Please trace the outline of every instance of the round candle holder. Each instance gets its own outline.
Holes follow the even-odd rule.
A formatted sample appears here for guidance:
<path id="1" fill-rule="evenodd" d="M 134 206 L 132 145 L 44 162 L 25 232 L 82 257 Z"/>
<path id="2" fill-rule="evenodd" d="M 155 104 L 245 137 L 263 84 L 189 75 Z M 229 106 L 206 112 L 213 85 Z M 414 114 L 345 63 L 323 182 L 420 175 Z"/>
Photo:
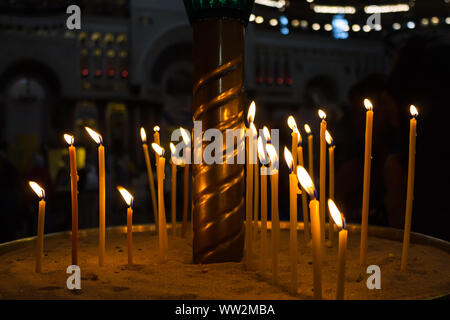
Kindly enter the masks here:
<path id="1" fill-rule="evenodd" d="M 411 232 L 411 244 L 423 245 L 441 250 L 450 255 L 450 242 L 430 236 L 418 233 Z M 368 231 L 369 238 L 376 238 L 389 240 L 402 243 L 403 239 L 403 230 L 378 226 L 369 226 Z M 30 237 L 12 241 L 6 243 L 0 244 L 0 262 L 4 255 L 16 250 L 24 250 L 34 245 L 37 237 Z M 136 234 L 149 232 L 156 237 L 155 224 L 145 224 L 143 225 L 137 225 L 133 226 L 133 233 Z M 81 229 L 78 234 L 81 244 L 84 238 L 91 237 L 95 238 L 98 234 L 98 228 L 91 229 Z M 70 241 L 71 233 L 69 230 L 64 232 L 53 233 L 45 235 L 45 242 L 53 238 L 61 238 Z M 107 228 L 107 238 L 117 234 L 126 234 L 127 230 L 126 226 L 117 226 Z M 349 235 L 353 235 L 357 238 L 361 231 L 360 225 L 354 224 L 347 224 Z M 427 299 L 450 299 L 450 291 L 446 293 L 439 292 L 438 294 L 429 296 Z M 290 226 L 288 221 L 280 221 L 280 229 L 288 231 Z M 304 241 L 303 230 L 304 226 L 302 222 L 298 222 L 298 229 L 300 232 L 300 241 Z M 267 229 L 271 230 L 271 223 L 268 221 Z M 180 229 L 182 223 L 177 223 L 177 229 Z M 179 238 L 179 241 L 191 241 L 186 239 Z M 188 233 L 188 239 L 192 235 Z M 98 257 L 92 257 L 95 261 Z M 169 249 L 170 247 L 170 238 L 169 236 Z M 53 252 L 49 252 L 49 257 Z M 66 270 L 61 270 L 62 274 Z M 168 228 L 172 226 L 169 223 Z M 45 261 L 44 263 L 44 272 L 45 270 Z M 30 271 L 32 270 L 32 266 L 30 266 Z"/>

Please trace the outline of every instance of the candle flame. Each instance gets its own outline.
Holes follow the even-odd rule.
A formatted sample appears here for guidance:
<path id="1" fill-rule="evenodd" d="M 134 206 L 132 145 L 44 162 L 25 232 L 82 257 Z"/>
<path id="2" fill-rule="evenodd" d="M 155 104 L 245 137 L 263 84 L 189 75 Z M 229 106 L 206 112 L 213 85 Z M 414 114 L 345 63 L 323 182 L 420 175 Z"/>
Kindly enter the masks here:
<path id="1" fill-rule="evenodd" d="M 270 161 L 272 164 L 276 164 L 278 161 L 278 156 L 275 147 L 271 144 L 268 143 L 266 146 L 266 149 L 269 156 Z"/>
<path id="2" fill-rule="evenodd" d="M 155 132 L 159 132 L 160 131 L 160 127 L 156 125 L 156 127 L 155 125 L 153 129 Z"/>
<path id="3" fill-rule="evenodd" d="M 154 150 L 159 156 L 163 156 L 164 154 L 164 148 L 163 148 L 156 143 L 152 143 L 152 147 Z"/>
<path id="4" fill-rule="evenodd" d="M 288 117 L 287 121 L 288 125 L 291 130 L 296 131 L 297 129 L 297 125 L 295 120 L 293 116 L 292 115 Z"/>
<path id="5" fill-rule="evenodd" d="M 365 100 L 364 98 L 364 104 L 365 108 L 369 111 L 369 110 L 373 110 L 373 106 L 371 101 L 370 100 L 366 98 Z"/>
<path id="6" fill-rule="evenodd" d="M 175 146 L 171 141 L 170 143 L 170 147 L 172 155 L 175 154 L 176 150 Z"/>
<path id="7" fill-rule="evenodd" d="M 285 160 L 290 171 L 291 173 L 293 170 L 293 158 L 291 153 L 287 147 L 285 147 L 284 150 L 284 154 Z"/>
<path id="8" fill-rule="evenodd" d="M 333 139 L 331 135 L 327 129 L 325 132 L 325 136 L 326 142 L 330 145 L 334 144 L 333 143 Z"/>
<path id="9" fill-rule="evenodd" d="M 305 124 L 304 127 L 305 132 L 309 135 L 310 133 L 311 135 L 311 129 L 309 125 L 307 124 Z"/>
<path id="10" fill-rule="evenodd" d="M 414 105 L 410 105 L 410 112 L 413 117 L 416 117 L 418 115 L 418 111 L 416 107 Z"/>
<path id="11" fill-rule="evenodd" d="M 68 134 L 64 134 L 64 138 L 65 140 L 69 145 L 73 145 L 74 143 L 74 136 Z"/>
<path id="12" fill-rule="evenodd" d="M 190 145 L 191 141 L 191 137 L 189 131 L 181 127 L 180 128 L 180 129 L 182 137 L 183 140 L 186 145 Z"/>
<path id="13" fill-rule="evenodd" d="M 258 138 L 258 156 L 260 161 L 263 165 L 267 165 L 269 161 L 269 159 L 267 158 L 265 149 L 263 143 L 262 137 L 260 135 Z"/>
<path id="14" fill-rule="evenodd" d="M 257 136 L 257 130 L 253 122 L 250 123 L 250 128 L 252 131 L 254 136 Z"/>
<path id="15" fill-rule="evenodd" d="M 316 198 L 315 189 L 315 187 L 313 182 L 310 176 L 304 167 L 299 165 L 298 167 L 297 165 L 297 177 L 299 182 L 303 188 L 309 195 L 312 198 Z"/>
<path id="16" fill-rule="evenodd" d="M 338 227 L 340 229 L 346 228 L 345 227 L 345 220 L 337 207 L 332 199 L 329 199 L 328 202 L 328 207 L 332 218 L 335 223 Z"/>
<path id="17" fill-rule="evenodd" d="M 124 200 L 128 206 L 132 206 L 133 200 L 133 196 L 124 188 L 120 186 L 117 186 L 118 191 L 120 192 Z"/>
<path id="18" fill-rule="evenodd" d="M 321 109 L 319 109 L 318 112 L 319 117 L 323 120 L 327 119 L 326 118 L 326 113 Z"/>
<path id="19" fill-rule="evenodd" d="M 29 181 L 29 185 L 40 199 L 43 199 L 45 196 L 45 190 L 35 182 L 33 181 Z"/>
<path id="20" fill-rule="evenodd" d="M 268 128 L 266 127 L 268 126 L 264 126 L 263 129 L 263 134 L 266 141 L 269 142 L 271 141 L 271 136 Z"/>
<path id="21" fill-rule="evenodd" d="M 143 127 L 141 127 L 140 132 L 142 142 L 145 143 L 147 142 L 147 138 L 145 130 Z"/>
<path id="22" fill-rule="evenodd" d="M 253 122 L 255 117 L 256 109 L 256 105 L 254 101 L 252 101 L 249 107 L 247 115 L 247 119 L 249 124 Z"/>
<path id="23" fill-rule="evenodd" d="M 101 144 L 102 142 L 102 136 L 100 134 L 88 127 L 85 127 L 85 129 L 91 137 L 97 144 Z"/>

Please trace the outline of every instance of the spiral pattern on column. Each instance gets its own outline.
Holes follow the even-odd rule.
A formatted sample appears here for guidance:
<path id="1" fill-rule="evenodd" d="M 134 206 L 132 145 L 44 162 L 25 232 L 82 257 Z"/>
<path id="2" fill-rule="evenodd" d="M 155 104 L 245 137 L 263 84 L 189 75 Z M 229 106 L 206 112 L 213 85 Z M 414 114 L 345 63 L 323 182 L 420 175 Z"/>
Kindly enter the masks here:
<path id="1" fill-rule="evenodd" d="M 209 128 L 216 128 L 222 132 L 223 141 L 222 156 L 223 164 L 193 164 L 194 239 L 194 263 L 209 263 L 241 260 L 243 253 L 244 230 L 243 223 L 245 203 L 244 192 L 244 166 L 240 164 L 226 164 L 226 130 L 231 129 L 235 130 L 244 128 L 243 93 L 243 60 L 241 51 L 239 56 L 223 63 L 198 79 L 194 85 L 194 111 L 193 115 L 194 121 L 202 121 L 202 133 Z M 237 147 L 235 141 L 234 157 L 236 163 Z M 205 146 L 212 142 L 203 142 L 202 153 Z"/>

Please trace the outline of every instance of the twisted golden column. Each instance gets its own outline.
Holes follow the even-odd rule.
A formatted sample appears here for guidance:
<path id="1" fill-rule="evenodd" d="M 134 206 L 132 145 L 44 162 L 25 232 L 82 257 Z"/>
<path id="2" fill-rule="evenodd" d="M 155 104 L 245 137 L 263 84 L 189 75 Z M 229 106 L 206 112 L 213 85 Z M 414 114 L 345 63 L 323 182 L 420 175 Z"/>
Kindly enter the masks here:
<path id="1" fill-rule="evenodd" d="M 243 224 L 245 203 L 244 192 L 244 164 L 226 164 L 226 147 L 225 130 L 230 129 L 244 129 L 243 64 L 244 40 L 244 26 L 240 20 L 228 18 L 220 19 L 205 19 L 196 21 L 193 25 L 194 33 L 194 47 L 193 51 L 194 67 L 193 110 L 194 121 L 202 121 L 202 133 L 209 128 L 215 128 L 223 132 L 223 164 L 193 164 L 193 227 L 194 231 L 193 246 L 193 257 L 194 263 L 210 263 L 232 261 L 240 261 L 243 255 L 244 239 L 244 228 Z M 202 147 L 202 155 L 205 146 L 211 142 L 203 142 Z M 235 163 L 236 159 L 237 149 L 235 141 Z"/>

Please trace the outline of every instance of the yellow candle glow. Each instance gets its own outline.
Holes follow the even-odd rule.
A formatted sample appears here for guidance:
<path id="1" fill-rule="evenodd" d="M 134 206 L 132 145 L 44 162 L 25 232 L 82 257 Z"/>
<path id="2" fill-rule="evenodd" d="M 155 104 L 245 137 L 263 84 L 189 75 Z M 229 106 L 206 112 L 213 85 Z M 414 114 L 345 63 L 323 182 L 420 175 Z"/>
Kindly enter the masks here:
<path id="1" fill-rule="evenodd" d="M 180 164 L 179 159 L 176 158 L 175 154 L 176 150 L 175 146 L 171 141 L 170 145 L 171 153 L 172 154 L 171 159 L 171 216 L 172 232 L 172 236 L 176 237 L 176 190 L 177 180 L 176 176 L 177 170 L 177 164 Z"/>
<path id="2" fill-rule="evenodd" d="M 158 234 L 159 238 L 160 258 L 160 262 L 165 262 L 168 245 L 167 232 L 165 211 L 164 200 L 164 185 L 165 173 L 164 175 L 165 166 L 164 149 L 157 144 L 153 142 L 152 147 L 154 149 L 158 156 L 157 176 L 158 190 L 158 211 L 159 215 L 158 219 L 159 223 L 159 232 Z"/>
<path id="3" fill-rule="evenodd" d="M 277 285 L 278 279 L 278 273 L 279 257 L 278 257 L 280 238 L 280 228 L 278 200 L 278 156 L 275 148 L 272 144 L 267 144 L 266 148 L 270 159 L 270 162 L 273 167 L 270 177 L 271 187 L 271 204 L 272 226 L 272 283 Z"/>
<path id="4" fill-rule="evenodd" d="M 335 222 L 339 230 L 339 237 L 338 260 L 337 277 L 337 281 L 336 300 L 344 300 L 345 272 L 345 267 L 346 253 L 348 232 L 346 229 L 345 219 L 336 206 L 333 200 L 329 198 L 328 203 L 329 211 L 333 221 Z"/>
<path id="5" fill-rule="evenodd" d="M 305 244 L 308 246 L 311 240 L 310 233 L 310 227 L 308 213 L 307 195 L 305 191 L 303 189 L 302 192 L 302 204 L 303 218 L 304 224 Z M 299 143 L 297 148 L 298 158 L 298 165 L 303 166 L 304 166 L 304 160 L 302 142 L 302 138 L 300 134 L 299 135 Z"/>
<path id="6" fill-rule="evenodd" d="M 370 100 L 366 99 L 365 98 L 364 103 L 366 110 L 366 120 L 365 143 L 364 171 L 363 194 L 362 212 L 361 229 L 360 259 L 360 265 L 364 267 L 367 263 L 367 244 L 368 222 L 369 207 L 370 185 L 370 181 L 372 149 L 372 142 L 373 120 L 373 106 Z"/>
<path id="7" fill-rule="evenodd" d="M 321 258 L 324 259 L 325 249 L 324 251 L 325 243 L 325 218 L 326 186 L 326 143 L 325 134 L 327 127 L 326 114 L 323 110 L 319 110 L 318 113 L 320 118 L 322 119 L 320 127 L 320 186 L 319 207 L 320 211 L 321 243 Z"/>
<path id="8" fill-rule="evenodd" d="M 320 226 L 319 201 L 316 200 L 317 194 L 313 181 L 303 166 L 297 166 L 297 177 L 303 189 L 310 196 L 311 200 L 309 204 L 311 220 L 312 243 L 313 263 L 313 273 L 314 295 L 314 299 L 322 299 L 322 268 L 321 247 Z"/>
<path id="9" fill-rule="evenodd" d="M 140 131 L 145 161 L 147 170 L 147 174 L 150 191 L 152 202 L 154 216 L 155 226 L 157 225 L 157 205 L 155 189 L 154 182 L 153 172 L 151 164 L 150 157 L 148 149 L 147 138 L 145 130 L 142 126 L 140 130 Z"/>
<path id="10" fill-rule="evenodd" d="M 260 169 L 258 160 L 256 157 L 255 161 L 256 159 L 254 166 L 254 196 L 253 217 L 253 228 L 252 234 L 253 236 L 252 243 L 255 247 L 257 245 L 256 239 L 258 232 L 258 227 L 259 205 L 259 194 L 260 172 L 259 168 Z M 257 152 L 258 145 L 256 144 L 255 148 Z M 256 247 L 253 251 L 252 247 L 252 252 L 256 252 Z"/>
<path id="11" fill-rule="evenodd" d="M 124 188 L 120 186 L 117 187 L 117 188 L 127 205 L 127 234 L 128 256 L 128 265 L 132 265 L 133 263 L 133 253 L 132 226 L 132 216 L 133 210 L 132 212 L 133 199 L 132 195 Z"/>
<path id="12" fill-rule="evenodd" d="M 263 143 L 261 135 L 258 139 L 258 156 L 260 161 L 262 165 L 261 172 L 261 230 L 260 239 L 261 237 L 260 246 L 260 262 L 259 266 L 261 275 L 265 275 L 266 268 L 267 252 L 267 176 L 268 172 L 267 164 L 270 162 L 266 156 L 266 152 Z"/>
<path id="13" fill-rule="evenodd" d="M 160 127 L 158 126 L 154 126 L 153 131 L 154 129 L 154 135 L 153 133 L 154 139 L 154 143 L 160 145 L 160 133 L 159 135 Z M 156 154 L 156 171 L 158 171 L 159 158 L 158 154 Z"/>
<path id="14" fill-rule="evenodd" d="M 64 134 L 64 138 L 69 145 L 70 174 L 71 178 L 71 192 L 72 214 L 72 265 L 78 265 L 78 185 L 77 187 L 78 179 L 77 169 L 76 162 L 76 151 L 74 145 L 74 137 L 68 134 Z"/>
<path id="15" fill-rule="evenodd" d="M 328 150 L 329 156 L 329 198 L 333 200 L 334 201 L 335 174 L 334 165 L 334 152 L 335 148 L 334 141 L 331 135 L 327 129 L 326 134 L 326 139 L 327 143 L 329 146 Z M 330 214 L 329 221 L 329 241 L 326 243 L 328 247 L 332 247 L 333 246 L 334 238 L 334 222 Z"/>
<path id="16" fill-rule="evenodd" d="M 307 132 L 308 138 L 308 171 L 311 178 L 314 182 L 314 164 L 313 141 L 313 134 L 312 134 L 310 126 L 307 124 L 305 124 L 304 127 L 306 134 Z"/>
<path id="17" fill-rule="evenodd" d="M 102 136 L 93 130 L 87 127 L 84 127 L 94 141 L 97 143 L 98 147 L 99 174 L 99 266 L 104 266 L 105 246 L 105 157 Z"/>
<path id="18" fill-rule="evenodd" d="M 407 195 L 405 216 L 404 235 L 401 264 L 401 271 L 406 270 L 408 258 L 408 254 L 410 239 L 411 221 L 413 204 L 414 192 L 415 165 L 416 143 L 416 137 L 417 133 L 416 129 L 417 125 L 417 120 L 418 112 L 415 106 L 411 104 L 410 108 L 410 112 L 412 117 L 410 121 L 409 153 L 408 169 Z"/>
<path id="19" fill-rule="evenodd" d="M 292 131 L 291 136 L 292 140 L 291 138 L 292 143 L 291 152 L 293 159 L 293 168 L 295 168 L 297 164 L 297 151 L 296 153 L 298 143 L 299 135 L 299 134 L 296 122 L 293 116 L 291 116 L 293 115 L 289 116 L 287 122 L 289 127 Z"/>
<path id="20" fill-rule="evenodd" d="M 36 182 L 32 181 L 28 181 L 30 186 L 39 198 L 38 223 L 37 233 L 36 246 L 36 258 L 35 273 L 42 273 L 42 264 L 44 244 L 44 235 L 45 213 L 45 204 L 46 206 L 45 197 L 45 190 L 39 186 Z"/>
<path id="21" fill-rule="evenodd" d="M 297 250 L 297 204 L 298 182 L 296 175 L 294 171 L 294 161 L 291 153 L 285 146 L 284 153 L 285 159 L 288 166 L 290 172 L 289 179 L 290 209 L 290 251 L 291 281 L 291 294 L 297 294 Z"/>
<path id="22" fill-rule="evenodd" d="M 184 182 L 183 205 L 183 212 L 182 225 L 181 235 L 184 239 L 186 235 L 187 226 L 188 208 L 189 201 L 188 197 L 189 197 L 189 160 L 191 156 L 191 137 L 189 133 L 186 129 L 180 127 L 180 129 L 183 141 L 187 147 L 185 150 L 186 152 L 184 164 Z M 193 208 L 191 205 L 191 210 Z M 191 217 L 192 220 L 192 214 Z"/>
<path id="23" fill-rule="evenodd" d="M 246 212 L 245 235 L 245 258 L 246 264 L 249 268 L 252 263 L 252 234 L 253 200 L 253 183 L 254 173 L 253 171 L 254 167 L 253 162 L 253 138 L 256 133 L 256 129 L 253 123 L 255 115 L 255 105 L 254 100 L 250 105 L 247 115 L 248 127 L 246 131 L 246 152 L 247 156 L 246 189 Z"/>

